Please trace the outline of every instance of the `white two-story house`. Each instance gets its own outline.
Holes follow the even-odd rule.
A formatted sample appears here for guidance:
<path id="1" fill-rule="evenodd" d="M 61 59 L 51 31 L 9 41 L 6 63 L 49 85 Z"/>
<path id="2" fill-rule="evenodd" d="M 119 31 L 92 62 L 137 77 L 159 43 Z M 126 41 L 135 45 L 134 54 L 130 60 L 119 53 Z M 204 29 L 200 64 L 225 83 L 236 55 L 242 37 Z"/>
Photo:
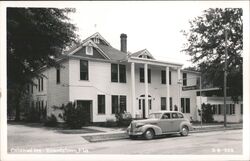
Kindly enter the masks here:
<path id="1" fill-rule="evenodd" d="M 110 118 L 115 118 L 115 112 L 126 111 L 131 113 L 133 118 L 147 118 L 149 114 L 154 111 L 165 110 L 176 110 L 184 112 L 188 118 L 192 117 L 193 120 L 198 120 L 197 107 L 196 91 L 181 91 L 182 86 L 191 86 L 196 85 L 197 80 L 192 78 L 198 77 L 199 73 L 190 71 L 181 70 L 182 64 L 175 63 L 166 61 L 156 60 L 152 54 L 146 49 L 133 53 L 127 52 L 127 34 L 120 34 L 121 45 L 121 49 L 119 50 L 112 47 L 99 33 L 96 33 L 86 39 L 79 45 L 62 54 L 57 60 L 61 64 L 61 68 L 49 67 L 42 68 L 40 71 L 43 77 L 33 80 L 36 85 L 31 88 L 32 97 L 31 106 L 35 107 L 39 110 L 45 110 L 45 115 L 49 116 L 53 113 L 56 117 L 62 111 L 51 108 L 54 106 L 60 106 L 69 102 L 75 102 L 75 104 L 83 106 L 88 117 L 89 122 L 104 122 Z"/>

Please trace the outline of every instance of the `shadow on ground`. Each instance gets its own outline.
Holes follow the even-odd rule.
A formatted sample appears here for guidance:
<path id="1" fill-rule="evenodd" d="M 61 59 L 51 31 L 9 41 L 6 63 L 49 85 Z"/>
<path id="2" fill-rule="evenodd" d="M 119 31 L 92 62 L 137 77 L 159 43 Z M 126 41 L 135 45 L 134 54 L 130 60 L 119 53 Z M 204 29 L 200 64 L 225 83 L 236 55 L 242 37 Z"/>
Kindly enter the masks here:
<path id="1" fill-rule="evenodd" d="M 42 123 L 33 123 L 18 121 L 20 122 L 14 121 L 8 121 L 8 124 L 11 125 L 19 125 L 26 126 L 32 128 L 38 128 L 46 130 L 51 130 L 57 133 L 70 134 L 79 134 L 94 133 L 103 132 L 103 131 L 92 129 L 90 129 L 86 127 L 84 127 L 80 129 L 70 129 L 66 127 L 52 127 L 44 126 L 44 124 Z"/>

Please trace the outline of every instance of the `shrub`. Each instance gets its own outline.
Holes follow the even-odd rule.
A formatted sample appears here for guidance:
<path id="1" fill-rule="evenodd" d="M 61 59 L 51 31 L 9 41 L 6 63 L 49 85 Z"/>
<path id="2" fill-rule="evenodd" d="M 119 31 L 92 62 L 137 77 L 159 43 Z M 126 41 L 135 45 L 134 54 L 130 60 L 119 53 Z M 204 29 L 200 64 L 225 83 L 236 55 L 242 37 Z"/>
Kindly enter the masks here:
<path id="1" fill-rule="evenodd" d="M 107 117 L 105 126 L 108 127 L 113 127 L 117 126 L 117 123 L 115 119 L 113 118 L 108 118 Z"/>
<path id="2" fill-rule="evenodd" d="M 25 115 L 25 121 L 30 122 L 40 122 L 40 117 L 39 110 L 38 112 L 35 108 L 31 108 Z"/>
<path id="3" fill-rule="evenodd" d="M 52 114 L 52 115 L 47 118 L 44 123 L 45 126 L 52 127 L 56 127 L 57 125 L 57 120 L 56 116 Z"/>
<path id="4" fill-rule="evenodd" d="M 118 126 L 127 126 L 131 123 L 132 119 L 132 115 L 129 113 L 125 111 L 124 112 L 116 113 L 115 117 L 116 115 L 116 121 L 117 119 Z"/>
<path id="5" fill-rule="evenodd" d="M 202 107 L 202 121 L 205 123 L 212 123 L 214 121 L 213 117 L 213 113 L 212 106 L 209 104 L 204 104 L 203 102 Z M 201 111 L 199 110 L 198 109 L 199 115 L 201 115 Z"/>
<path id="6" fill-rule="evenodd" d="M 61 117 L 65 122 L 69 128 L 74 129 L 80 129 L 84 124 L 85 126 L 86 121 L 85 118 L 86 120 L 85 113 L 84 114 L 83 109 L 80 107 L 74 106 L 76 105 L 71 102 L 69 102 L 66 106 L 62 105 L 61 109 L 63 110 L 63 115 L 59 115 L 59 117 Z"/>

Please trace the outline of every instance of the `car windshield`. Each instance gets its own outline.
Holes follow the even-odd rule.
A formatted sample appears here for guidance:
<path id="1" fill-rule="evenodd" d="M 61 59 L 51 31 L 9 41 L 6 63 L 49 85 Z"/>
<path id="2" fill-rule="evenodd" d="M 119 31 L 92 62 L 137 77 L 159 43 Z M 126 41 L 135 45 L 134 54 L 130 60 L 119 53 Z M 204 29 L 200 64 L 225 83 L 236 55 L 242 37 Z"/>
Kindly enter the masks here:
<path id="1" fill-rule="evenodd" d="M 155 118 L 159 119 L 161 117 L 162 113 L 151 113 L 149 116 L 149 118 Z"/>

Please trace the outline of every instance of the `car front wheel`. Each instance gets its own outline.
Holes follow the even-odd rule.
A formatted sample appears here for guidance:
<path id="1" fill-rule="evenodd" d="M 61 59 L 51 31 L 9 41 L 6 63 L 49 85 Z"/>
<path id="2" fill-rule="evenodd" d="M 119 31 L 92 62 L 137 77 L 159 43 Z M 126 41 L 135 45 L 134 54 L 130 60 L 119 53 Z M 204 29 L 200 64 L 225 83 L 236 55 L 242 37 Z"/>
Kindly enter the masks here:
<path id="1" fill-rule="evenodd" d="M 148 140 L 153 139 L 155 134 L 154 135 L 154 131 L 151 129 L 147 129 L 144 134 L 144 138 Z"/>
<path id="2" fill-rule="evenodd" d="M 179 133 L 183 136 L 187 136 L 189 132 L 189 130 L 187 126 L 183 126 L 181 129 L 181 133 Z"/>

